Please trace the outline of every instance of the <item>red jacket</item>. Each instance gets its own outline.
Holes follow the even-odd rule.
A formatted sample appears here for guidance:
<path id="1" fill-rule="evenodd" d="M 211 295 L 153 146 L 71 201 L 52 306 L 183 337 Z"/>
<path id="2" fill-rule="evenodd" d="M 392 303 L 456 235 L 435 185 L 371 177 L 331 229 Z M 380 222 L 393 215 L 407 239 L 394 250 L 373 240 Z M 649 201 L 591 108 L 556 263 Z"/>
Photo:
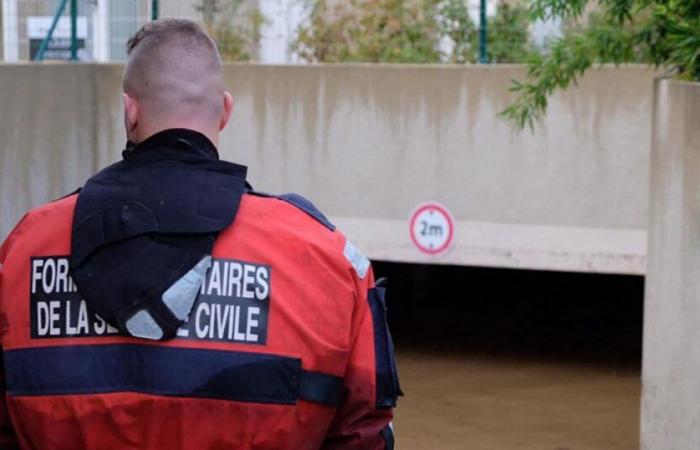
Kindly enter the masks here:
<path id="1" fill-rule="evenodd" d="M 0 405 L 0 448 L 58 449 L 385 449 L 394 446 L 390 423 L 399 390 L 391 343 L 384 316 L 383 288 L 376 287 L 369 263 L 340 232 L 330 229 L 302 209 L 280 198 L 244 194 L 235 222 L 220 234 L 213 249 L 213 262 L 195 308 L 175 339 L 162 342 L 123 337 L 87 308 L 68 273 L 67 257 L 71 247 L 71 224 L 77 196 L 73 195 L 28 212 L 0 248 L 0 341 L 3 353 L 4 400 Z"/>

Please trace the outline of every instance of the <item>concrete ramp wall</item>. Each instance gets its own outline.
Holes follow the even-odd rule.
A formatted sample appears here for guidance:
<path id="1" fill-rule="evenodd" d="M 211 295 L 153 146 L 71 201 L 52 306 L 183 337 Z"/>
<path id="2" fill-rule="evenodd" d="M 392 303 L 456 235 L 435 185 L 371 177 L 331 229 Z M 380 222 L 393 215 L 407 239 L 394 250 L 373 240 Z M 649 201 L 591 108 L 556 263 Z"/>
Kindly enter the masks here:
<path id="1" fill-rule="evenodd" d="M 700 83 L 689 83 L 660 79 L 656 85 L 656 100 L 652 151 L 650 236 L 649 243 L 649 269 L 645 289 L 642 414 L 641 419 L 641 449 L 646 450 L 680 450 L 700 448 L 700 376 L 700 300 L 700 126 Z"/>
<path id="2" fill-rule="evenodd" d="M 588 73 L 577 88 L 552 98 L 549 114 L 535 133 L 517 131 L 496 115 L 509 103 L 509 80 L 522 77 L 525 69 L 514 66 L 479 67 L 350 65 L 300 66 L 227 65 L 225 82 L 237 100 L 231 124 L 224 132 L 220 149 L 223 158 L 249 165 L 249 179 L 256 189 L 274 193 L 295 191 L 311 199 L 371 258 L 396 261 L 638 274 L 645 271 L 651 107 L 654 72 L 643 67 L 605 68 Z M 125 138 L 121 128 L 120 79 L 122 67 L 115 65 L 0 65 L 0 233 L 4 236 L 27 208 L 72 191 L 98 168 L 119 159 Z M 449 208 L 455 219 L 455 239 L 450 249 L 436 257 L 422 254 L 409 237 L 409 216 L 422 201 L 438 201 Z"/>

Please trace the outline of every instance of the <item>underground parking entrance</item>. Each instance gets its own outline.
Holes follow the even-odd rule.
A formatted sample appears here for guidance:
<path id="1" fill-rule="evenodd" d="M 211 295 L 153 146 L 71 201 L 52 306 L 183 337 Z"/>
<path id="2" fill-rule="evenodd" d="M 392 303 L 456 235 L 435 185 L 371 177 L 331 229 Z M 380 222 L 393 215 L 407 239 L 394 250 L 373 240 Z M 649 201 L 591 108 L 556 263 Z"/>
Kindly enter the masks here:
<path id="1" fill-rule="evenodd" d="M 404 397 L 400 399 L 395 422 L 400 448 L 485 449 L 638 449 L 644 279 L 640 276 L 595 274 L 398 263 L 373 261 L 376 278 L 386 277 L 388 317 L 395 343 Z"/>

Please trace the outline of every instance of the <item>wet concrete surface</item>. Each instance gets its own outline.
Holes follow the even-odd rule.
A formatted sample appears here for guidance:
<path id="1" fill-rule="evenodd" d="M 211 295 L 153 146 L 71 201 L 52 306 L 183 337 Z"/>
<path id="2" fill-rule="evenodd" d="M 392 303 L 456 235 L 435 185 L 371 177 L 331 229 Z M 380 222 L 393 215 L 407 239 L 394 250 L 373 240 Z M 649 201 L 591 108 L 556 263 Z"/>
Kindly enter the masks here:
<path id="1" fill-rule="evenodd" d="M 616 368 L 587 364 L 577 364 L 446 352 L 437 348 L 417 350 L 399 349 L 398 357 L 402 386 L 407 396 L 400 398 L 394 422 L 398 449 L 419 450 L 472 450 L 511 449 L 534 450 L 623 450 L 639 448 L 639 421 L 640 377 L 638 369 L 627 367 Z"/>
<path id="2" fill-rule="evenodd" d="M 395 341 L 402 388 L 406 395 L 400 398 L 394 423 L 398 450 L 630 450 L 639 448 L 639 428 L 641 357 L 644 279 L 639 277 L 439 266 L 423 266 L 374 262 L 377 277 L 388 277 L 387 297 L 389 322 Z"/>

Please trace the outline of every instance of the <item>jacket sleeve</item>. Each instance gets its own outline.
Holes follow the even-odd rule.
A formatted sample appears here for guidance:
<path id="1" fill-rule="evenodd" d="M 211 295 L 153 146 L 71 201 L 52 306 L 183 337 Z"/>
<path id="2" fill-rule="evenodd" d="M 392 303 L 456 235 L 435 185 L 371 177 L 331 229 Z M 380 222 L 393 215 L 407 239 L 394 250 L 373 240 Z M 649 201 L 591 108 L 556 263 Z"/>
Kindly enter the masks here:
<path id="1" fill-rule="evenodd" d="M 364 277 L 355 276 L 355 302 L 350 336 L 352 345 L 345 377 L 341 403 L 331 425 L 322 449 L 327 450 L 361 449 L 366 450 L 392 450 L 394 438 L 391 422 L 397 397 L 400 393 L 392 343 L 385 317 L 384 288 L 375 285 L 373 271 L 369 266 Z"/>
<path id="2" fill-rule="evenodd" d="M 0 345 L 0 448 L 10 450 L 19 449 L 19 445 L 16 436 L 9 414 L 7 403 L 6 392 L 5 373 L 2 354 L 2 348 Z M 5 321 L 4 302 L 8 301 L 4 294 L 3 279 L 3 265 L 5 264 L 14 237 L 24 220 L 24 218 L 10 234 L 6 241 L 0 245 L 0 339 L 5 330 Z"/>

